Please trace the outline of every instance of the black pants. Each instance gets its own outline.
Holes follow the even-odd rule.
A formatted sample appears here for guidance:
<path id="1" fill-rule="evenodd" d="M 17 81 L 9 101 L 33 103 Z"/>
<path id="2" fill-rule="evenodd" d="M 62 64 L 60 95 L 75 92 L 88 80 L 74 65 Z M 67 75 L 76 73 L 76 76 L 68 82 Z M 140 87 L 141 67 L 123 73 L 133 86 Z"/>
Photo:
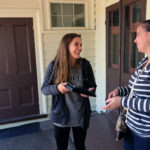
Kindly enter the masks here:
<path id="1" fill-rule="evenodd" d="M 69 137 L 70 132 L 71 128 L 69 127 L 59 127 L 54 125 L 54 133 L 57 146 L 57 150 L 67 150 Z M 87 130 L 87 129 L 80 127 L 72 127 L 73 136 L 74 140 L 74 145 L 75 143 L 76 150 L 85 150 L 85 141 Z"/>

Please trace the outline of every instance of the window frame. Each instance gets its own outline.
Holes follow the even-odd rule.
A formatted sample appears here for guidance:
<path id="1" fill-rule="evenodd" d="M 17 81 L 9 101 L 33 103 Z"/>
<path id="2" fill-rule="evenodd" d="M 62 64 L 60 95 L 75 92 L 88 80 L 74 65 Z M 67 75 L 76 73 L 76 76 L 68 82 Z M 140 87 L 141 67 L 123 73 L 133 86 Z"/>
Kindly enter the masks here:
<path id="1" fill-rule="evenodd" d="M 88 13 L 87 9 L 88 5 L 87 1 L 83 0 L 79 2 L 70 0 L 67 1 L 67 0 L 64 1 L 60 0 L 55 1 L 57 0 L 47 0 L 47 2 L 45 4 L 47 11 L 44 13 L 47 14 L 45 21 L 46 29 L 51 30 L 60 30 L 65 29 L 69 30 L 68 29 L 72 30 L 73 28 L 73 30 L 78 29 L 78 30 L 81 29 L 87 29 L 88 27 L 88 20 L 87 15 L 88 17 Z M 85 12 L 84 11 L 85 15 L 85 27 L 52 27 L 51 22 L 51 15 L 50 4 L 52 3 L 56 3 L 65 4 L 63 3 L 70 4 L 84 4 Z"/>

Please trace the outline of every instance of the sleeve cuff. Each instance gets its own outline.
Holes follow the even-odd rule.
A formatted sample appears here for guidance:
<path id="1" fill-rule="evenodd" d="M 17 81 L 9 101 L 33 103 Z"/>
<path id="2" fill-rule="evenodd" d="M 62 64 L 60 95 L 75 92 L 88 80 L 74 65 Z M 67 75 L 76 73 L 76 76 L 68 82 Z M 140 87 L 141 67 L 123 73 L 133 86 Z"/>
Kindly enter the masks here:
<path id="1" fill-rule="evenodd" d="M 127 106 L 128 100 L 128 96 L 125 96 L 121 98 L 121 106 L 124 107 L 129 107 Z"/>

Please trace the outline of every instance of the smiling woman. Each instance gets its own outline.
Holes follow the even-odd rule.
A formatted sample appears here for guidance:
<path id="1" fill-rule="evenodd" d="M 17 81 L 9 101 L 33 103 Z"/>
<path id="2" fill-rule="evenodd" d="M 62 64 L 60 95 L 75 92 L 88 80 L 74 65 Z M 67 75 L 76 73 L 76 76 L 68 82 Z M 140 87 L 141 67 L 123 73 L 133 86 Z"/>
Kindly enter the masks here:
<path id="1" fill-rule="evenodd" d="M 52 95 L 51 119 L 53 123 L 54 127 L 54 133 L 57 146 L 57 150 L 67 150 L 70 130 L 71 128 L 73 132 L 74 142 L 77 150 L 85 150 L 85 141 L 87 130 L 89 123 L 91 110 L 89 101 L 89 97 L 88 95 L 70 90 L 66 86 L 68 82 L 74 84 L 78 88 L 83 88 L 90 91 L 95 91 L 96 85 L 92 69 L 89 61 L 85 59 L 80 57 L 80 54 L 82 50 L 82 44 L 81 35 L 74 33 L 71 33 L 64 35 L 61 41 L 56 55 L 53 61 L 49 65 L 47 69 L 42 87 L 42 93 L 46 95 Z"/>
<path id="2" fill-rule="evenodd" d="M 77 37 L 73 39 L 69 46 L 70 62 L 71 60 L 72 65 L 76 64 L 75 63 L 75 60 L 80 58 L 80 54 L 82 50 L 82 42 L 80 37 Z"/>

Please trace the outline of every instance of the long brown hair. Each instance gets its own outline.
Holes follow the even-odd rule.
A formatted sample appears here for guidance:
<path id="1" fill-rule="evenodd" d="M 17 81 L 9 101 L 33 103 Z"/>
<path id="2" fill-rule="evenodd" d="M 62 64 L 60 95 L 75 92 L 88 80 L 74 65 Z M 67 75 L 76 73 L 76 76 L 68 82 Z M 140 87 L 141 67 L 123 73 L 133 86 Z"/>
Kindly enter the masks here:
<path id="1" fill-rule="evenodd" d="M 54 67 L 53 71 L 55 78 L 55 83 L 59 83 L 66 82 L 68 78 L 69 74 L 69 47 L 70 44 L 74 38 L 79 37 L 81 38 L 81 35 L 79 34 L 74 33 L 71 33 L 64 35 L 62 39 L 61 40 L 59 47 L 57 51 L 57 53 L 54 60 Z"/>

